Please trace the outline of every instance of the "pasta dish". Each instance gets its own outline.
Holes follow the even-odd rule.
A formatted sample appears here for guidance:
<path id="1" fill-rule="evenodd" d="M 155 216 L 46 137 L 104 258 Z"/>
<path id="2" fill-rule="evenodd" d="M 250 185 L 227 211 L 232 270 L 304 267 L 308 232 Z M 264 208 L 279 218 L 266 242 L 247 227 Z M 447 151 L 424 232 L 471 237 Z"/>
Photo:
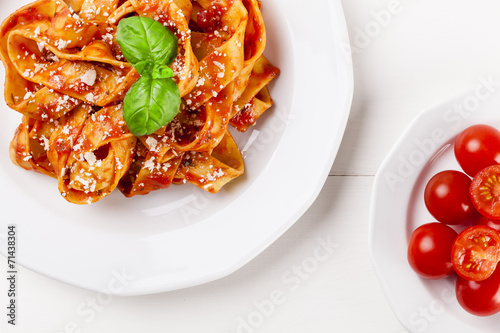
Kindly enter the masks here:
<path id="1" fill-rule="evenodd" d="M 104 198 L 117 188 L 127 197 L 147 194 L 174 184 L 191 183 L 208 192 L 217 193 L 226 184 L 244 173 L 243 158 L 228 128 L 233 127 L 239 131 L 246 131 L 273 103 L 266 85 L 280 73 L 263 55 L 266 42 L 266 35 L 259 2 L 254 0 L 39 0 L 16 11 L 2 23 L 0 53 L 6 70 L 5 99 L 8 106 L 23 115 L 10 146 L 10 158 L 16 165 L 57 179 L 59 192 L 67 201 L 77 204 L 90 204 Z M 129 121 L 123 117 L 127 97 L 141 79 L 140 66 L 131 62 L 117 36 L 121 22 L 132 17 L 146 17 L 160 23 L 174 35 L 177 43 L 173 61 L 168 65 L 180 103 L 172 120 L 151 133 L 140 135 L 131 130 Z M 161 90 L 155 93 L 159 99 L 166 98 Z M 143 80 L 156 80 L 154 75 Z M 154 87 L 145 91 L 153 94 Z M 157 99 L 148 94 L 149 101 Z"/>

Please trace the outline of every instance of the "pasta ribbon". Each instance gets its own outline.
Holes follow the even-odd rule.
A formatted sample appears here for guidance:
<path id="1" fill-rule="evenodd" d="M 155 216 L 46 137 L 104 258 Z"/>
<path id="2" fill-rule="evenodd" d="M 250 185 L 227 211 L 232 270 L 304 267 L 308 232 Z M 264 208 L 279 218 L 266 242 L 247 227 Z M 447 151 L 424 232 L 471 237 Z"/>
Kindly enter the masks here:
<path id="1" fill-rule="evenodd" d="M 48 159 L 47 154 L 49 143 L 49 139 L 56 127 L 53 123 L 43 122 L 24 116 L 21 123 L 17 129 L 14 138 L 11 143 L 9 150 L 11 159 L 13 163 L 27 170 L 31 170 L 56 178 L 53 168 Z"/>
<path id="2" fill-rule="evenodd" d="M 62 195 L 69 201 L 73 203 L 82 204 L 95 202 L 108 195 L 114 190 L 123 176 L 129 168 L 133 160 L 136 138 L 128 131 L 122 116 L 122 105 L 103 108 L 90 115 L 89 108 L 82 107 L 65 121 L 61 125 L 51 136 L 50 143 L 49 158 L 59 181 L 59 189 Z"/>
<path id="3" fill-rule="evenodd" d="M 228 130 L 218 145 L 211 153 L 205 151 L 201 152 L 191 151 L 185 155 L 179 168 L 177 175 L 179 178 L 187 181 L 211 193 L 218 193 L 222 187 L 230 181 L 244 173 L 244 166 L 242 157 L 234 140 Z"/>
<path id="4" fill-rule="evenodd" d="M 270 63 L 264 56 L 260 56 L 254 64 L 247 82 L 245 88 L 238 99 L 234 104 L 233 112 L 230 123 L 233 127 L 242 132 L 246 131 L 249 127 L 254 124 L 263 113 L 272 106 L 272 100 L 268 91 L 267 86 L 275 77 L 279 75 L 279 70 Z"/>

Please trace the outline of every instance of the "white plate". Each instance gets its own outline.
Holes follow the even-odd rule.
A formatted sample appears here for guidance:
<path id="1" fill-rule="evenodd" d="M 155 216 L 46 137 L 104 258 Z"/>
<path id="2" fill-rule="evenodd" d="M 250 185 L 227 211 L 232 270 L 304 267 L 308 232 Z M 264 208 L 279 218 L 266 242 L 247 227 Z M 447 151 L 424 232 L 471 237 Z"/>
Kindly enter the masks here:
<path id="1" fill-rule="evenodd" d="M 371 211 L 370 232 L 370 250 L 372 262 L 382 287 L 395 314 L 406 328 L 411 332 L 497 332 L 500 321 L 500 315 L 484 318 L 473 316 L 464 311 L 456 301 L 455 292 L 455 278 L 451 277 L 443 280 L 431 281 L 418 277 L 409 266 L 407 260 L 407 245 L 412 232 L 420 225 L 435 221 L 425 207 L 423 196 L 426 183 L 437 172 L 448 169 L 461 170 L 454 156 L 453 147 L 454 140 L 463 129 L 474 124 L 485 123 L 500 128 L 500 90 L 496 84 L 487 83 L 491 78 L 481 79 L 477 86 L 456 95 L 430 108 L 415 119 L 390 152 L 378 171 L 374 182 Z"/>
<path id="2" fill-rule="evenodd" d="M 353 88 L 352 65 L 349 53 L 349 42 L 340 1 L 316 0 L 306 7 L 284 0 L 264 0 L 263 13 L 268 33 L 267 58 L 281 69 L 281 75 L 269 88 L 276 105 L 259 122 L 254 131 L 236 137 L 245 156 L 246 174 L 217 195 L 209 195 L 191 185 L 177 186 L 142 197 L 124 198 L 118 191 L 96 204 L 83 207 L 68 204 L 59 194 L 55 180 L 14 167 L 8 157 L 8 145 L 21 116 L 4 106 L 0 128 L 0 176 L 2 215 L 0 226 L 0 250 L 5 256 L 7 224 L 17 224 L 18 240 L 18 261 L 30 269 L 62 281 L 88 289 L 123 295 L 136 295 L 160 292 L 201 284 L 230 274 L 255 257 L 289 228 L 314 201 L 325 181 L 341 142 L 351 104 Z M 1 1 L 0 8 L 2 19 L 27 1 Z M 116 279 L 119 274 L 126 274 L 126 280 Z"/>

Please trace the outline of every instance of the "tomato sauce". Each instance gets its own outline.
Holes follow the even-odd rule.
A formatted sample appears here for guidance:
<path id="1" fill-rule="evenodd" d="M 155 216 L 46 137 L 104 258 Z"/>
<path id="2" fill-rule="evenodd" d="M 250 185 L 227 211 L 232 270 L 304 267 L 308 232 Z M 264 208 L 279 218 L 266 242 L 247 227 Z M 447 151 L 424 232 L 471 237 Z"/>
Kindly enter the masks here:
<path id="1" fill-rule="evenodd" d="M 197 14 L 197 19 L 196 24 L 203 32 L 212 33 L 220 28 L 222 20 L 222 16 L 226 14 L 232 3 L 232 0 L 226 4 L 221 3 L 217 2 L 213 3 L 209 8 L 201 10 Z"/>

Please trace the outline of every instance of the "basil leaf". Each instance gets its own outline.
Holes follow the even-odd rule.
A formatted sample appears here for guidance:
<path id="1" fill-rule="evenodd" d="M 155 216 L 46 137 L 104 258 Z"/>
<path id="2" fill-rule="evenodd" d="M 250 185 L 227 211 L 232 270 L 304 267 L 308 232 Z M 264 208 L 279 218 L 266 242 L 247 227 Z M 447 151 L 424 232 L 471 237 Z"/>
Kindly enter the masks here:
<path id="1" fill-rule="evenodd" d="M 142 77 L 136 82 L 135 82 L 129 90 L 124 100 L 124 111 L 123 116 L 132 134 L 139 136 L 151 134 L 167 124 L 177 115 L 181 103 L 180 92 L 175 82 L 171 78 L 155 79 L 147 77 Z"/>
<path id="2" fill-rule="evenodd" d="M 141 77 L 129 90 L 124 98 L 124 119 L 133 135 L 139 136 L 151 134 L 167 124 L 177 115 L 181 103 L 180 92 L 175 82 L 170 78 L 174 76 L 173 70 L 168 67 L 176 58 L 178 49 L 178 39 L 171 31 L 160 23 L 150 18 L 139 16 L 121 19 L 118 26 L 117 39 L 123 54 L 128 62 L 137 70 Z"/>
<path id="3" fill-rule="evenodd" d="M 147 61 L 141 61 L 135 65 L 136 69 L 141 76 L 149 77 L 154 79 L 159 78 L 170 78 L 174 76 L 174 73 L 172 69 L 166 65 L 162 64 L 153 64 Z"/>
<path id="4" fill-rule="evenodd" d="M 137 16 L 120 20 L 117 31 L 117 41 L 120 46 L 122 52 L 128 62 L 134 67 L 141 62 L 146 61 L 152 64 L 171 64 L 177 55 L 178 49 L 178 39 L 170 30 L 157 21 L 147 17 Z"/>
<path id="5" fill-rule="evenodd" d="M 148 61 L 140 61 L 134 65 L 134 67 L 141 76 L 151 77 L 151 74 L 153 70 L 155 65 L 152 63 Z"/>
<path id="6" fill-rule="evenodd" d="M 155 65 L 152 71 L 151 75 L 153 79 L 160 78 L 170 78 L 174 76 L 174 73 L 172 69 L 166 65 Z"/>

